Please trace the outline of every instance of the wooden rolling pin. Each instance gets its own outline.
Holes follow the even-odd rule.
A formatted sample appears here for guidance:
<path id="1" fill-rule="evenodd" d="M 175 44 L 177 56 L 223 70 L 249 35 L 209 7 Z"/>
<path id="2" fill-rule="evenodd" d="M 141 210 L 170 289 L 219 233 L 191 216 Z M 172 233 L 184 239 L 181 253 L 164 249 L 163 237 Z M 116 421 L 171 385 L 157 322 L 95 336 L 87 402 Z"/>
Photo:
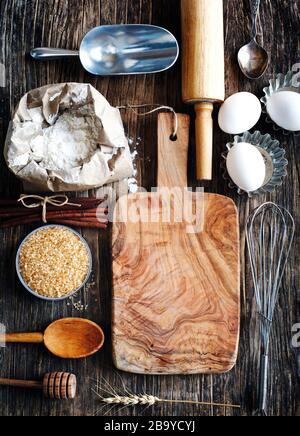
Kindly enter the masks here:
<path id="1" fill-rule="evenodd" d="M 42 390 L 45 397 L 49 399 L 64 400 L 70 400 L 76 398 L 77 383 L 76 376 L 68 373 L 57 372 L 55 373 L 50 373 L 45 375 L 42 381 L 28 381 L 24 380 L 0 379 L 0 386 L 9 386 L 21 388 L 26 388 L 31 389 Z"/>
<path id="2" fill-rule="evenodd" d="M 183 102 L 195 105 L 196 115 L 196 146 L 197 180 L 212 180 L 213 133 L 213 124 L 212 115 L 214 102 L 223 102 L 225 97 L 224 60 L 224 35 L 223 12 L 223 0 L 181 0 L 182 30 L 183 60 Z"/>

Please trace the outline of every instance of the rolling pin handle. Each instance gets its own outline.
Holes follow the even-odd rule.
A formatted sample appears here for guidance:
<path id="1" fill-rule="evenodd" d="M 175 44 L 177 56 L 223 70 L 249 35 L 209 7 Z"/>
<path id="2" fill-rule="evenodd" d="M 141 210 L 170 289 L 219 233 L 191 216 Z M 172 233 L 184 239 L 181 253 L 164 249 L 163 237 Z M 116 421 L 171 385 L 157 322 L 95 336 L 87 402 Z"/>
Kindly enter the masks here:
<path id="1" fill-rule="evenodd" d="M 213 122 L 212 115 L 214 107 L 212 103 L 208 102 L 203 102 L 195 104 L 196 118 L 196 158 L 197 180 L 212 180 L 212 169 L 213 147 Z"/>

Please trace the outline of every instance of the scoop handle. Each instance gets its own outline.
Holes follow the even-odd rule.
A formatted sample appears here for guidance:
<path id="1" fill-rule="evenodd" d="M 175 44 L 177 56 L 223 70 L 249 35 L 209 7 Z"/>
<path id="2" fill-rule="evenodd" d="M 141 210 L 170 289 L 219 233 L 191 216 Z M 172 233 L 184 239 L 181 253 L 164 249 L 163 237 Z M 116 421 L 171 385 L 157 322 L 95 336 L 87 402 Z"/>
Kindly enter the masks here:
<path id="1" fill-rule="evenodd" d="M 42 333 L 12 333 L 10 334 L 0 334 L 0 343 L 4 343 L 2 344 L 9 343 L 35 343 L 39 344 L 44 342 L 44 334 Z"/>
<path id="2" fill-rule="evenodd" d="M 76 51 L 68 50 L 64 49 L 60 49 L 41 47 L 42 48 L 37 48 L 33 49 L 30 53 L 32 57 L 36 60 L 43 61 L 54 60 L 58 60 L 70 57 L 78 57 L 80 52 Z"/>

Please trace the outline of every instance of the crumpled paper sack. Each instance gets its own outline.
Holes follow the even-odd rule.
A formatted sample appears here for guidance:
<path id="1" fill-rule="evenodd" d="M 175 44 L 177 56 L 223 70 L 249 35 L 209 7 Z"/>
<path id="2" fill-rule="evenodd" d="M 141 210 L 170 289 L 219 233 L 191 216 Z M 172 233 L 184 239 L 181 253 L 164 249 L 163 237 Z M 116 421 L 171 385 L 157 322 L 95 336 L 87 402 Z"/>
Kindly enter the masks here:
<path id="1" fill-rule="evenodd" d="M 35 190 L 41 192 L 84 191 L 102 186 L 125 179 L 133 175 L 133 164 L 120 113 L 118 109 L 112 107 L 102 95 L 89 84 L 67 83 L 47 86 L 30 91 L 21 100 L 8 132 L 4 152 L 5 159 L 10 170 L 27 185 L 34 186 Z M 60 115 L 67 111 L 78 111 L 82 115 L 93 116 L 98 126 L 97 131 L 97 148 L 90 157 L 79 166 L 71 168 L 47 169 L 40 165 L 40 159 L 33 153 L 28 140 L 28 130 L 31 135 L 36 123 L 43 124 L 43 128 L 54 125 Z"/>

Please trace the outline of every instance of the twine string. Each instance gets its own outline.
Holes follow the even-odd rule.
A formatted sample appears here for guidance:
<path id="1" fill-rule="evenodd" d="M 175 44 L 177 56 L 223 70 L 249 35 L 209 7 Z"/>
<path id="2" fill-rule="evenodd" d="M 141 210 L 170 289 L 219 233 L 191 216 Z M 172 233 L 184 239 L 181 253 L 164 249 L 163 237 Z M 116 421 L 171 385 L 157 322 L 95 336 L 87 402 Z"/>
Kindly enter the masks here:
<path id="1" fill-rule="evenodd" d="M 47 196 L 43 197 L 38 195 L 22 195 L 18 201 L 25 207 L 29 209 L 34 209 L 42 207 L 42 217 L 43 223 L 47 224 L 47 205 L 51 205 L 55 207 L 63 207 L 67 205 L 75 207 L 81 207 L 81 205 L 77 203 L 73 203 L 69 202 L 69 198 L 65 195 L 59 194 L 61 195 Z M 37 200 L 33 203 L 27 203 L 27 200 Z"/>
<path id="2" fill-rule="evenodd" d="M 174 109 L 173 107 L 157 104 L 144 104 L 134 105 L 129 104 L 122 106 L 118 106 L 117 109 L 122 110 L 130 109 L 134 114 L 140 117 L 143 117 L 157 112 L 161 110 L 166 110 L 172 112 L 174 116 L 174 129 L 171 136 L 174 138 L 178 137 L 177 136 L 179 123 L 177 114 Z M 139 112 L 135 109 L 147 108 L 148 107 L 153 107 L 155 108 L 145 112 Z"/>

